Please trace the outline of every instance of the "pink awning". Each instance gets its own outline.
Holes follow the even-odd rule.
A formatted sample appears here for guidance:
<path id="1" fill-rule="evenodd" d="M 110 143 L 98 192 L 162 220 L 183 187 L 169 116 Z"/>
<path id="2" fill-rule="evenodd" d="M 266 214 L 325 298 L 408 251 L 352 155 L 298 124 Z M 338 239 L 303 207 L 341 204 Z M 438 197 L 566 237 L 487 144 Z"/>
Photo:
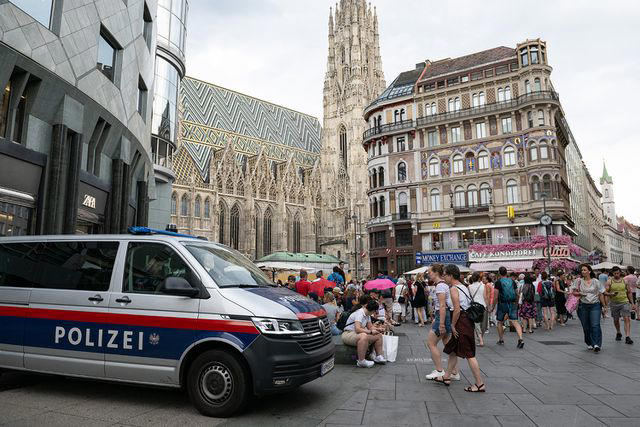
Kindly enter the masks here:
<path id="1" fill-rule="evenodd" d="M 483 262 L 471 263 L 470 268 L 474 271 L 497 271 L 501 267 L 505 267 L 509 271 L 519 271 L 532 270 L 532 267 L 534 260 L 518 260 L 516 261 L 505 261 L 487 262 Z"/>

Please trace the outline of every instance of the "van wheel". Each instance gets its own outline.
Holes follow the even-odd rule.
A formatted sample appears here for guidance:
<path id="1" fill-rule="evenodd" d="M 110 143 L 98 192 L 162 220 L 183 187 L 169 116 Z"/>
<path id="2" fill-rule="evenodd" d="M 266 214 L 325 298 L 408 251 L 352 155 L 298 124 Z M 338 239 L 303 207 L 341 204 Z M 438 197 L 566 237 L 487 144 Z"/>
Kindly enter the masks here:
<path id="1" fill-rule="evenodd" d="M 189 369 L 187 379 L 187 388 L 191 401 L 198 411 L 204 415 L 215 417 L 226 417 L 230 416 L 242 408 L 248 397 L 248 376 L 241 364 L 235 356 L 225 351 L 217 350 L 210 350 L 201 354 L 194 360 Z"/>

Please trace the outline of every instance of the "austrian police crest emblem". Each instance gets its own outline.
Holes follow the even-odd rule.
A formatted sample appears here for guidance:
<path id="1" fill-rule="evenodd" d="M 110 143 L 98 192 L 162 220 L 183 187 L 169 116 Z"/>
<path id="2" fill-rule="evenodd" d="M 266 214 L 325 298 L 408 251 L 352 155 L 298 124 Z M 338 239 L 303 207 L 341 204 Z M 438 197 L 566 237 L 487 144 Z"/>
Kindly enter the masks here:
<path id="1" fill-rule="evenodd" d="M 149 337 L 149 343 L 152 345 L 156 345 L 159 343 L 160 337 L 157 333 L 151 333 Z"/>

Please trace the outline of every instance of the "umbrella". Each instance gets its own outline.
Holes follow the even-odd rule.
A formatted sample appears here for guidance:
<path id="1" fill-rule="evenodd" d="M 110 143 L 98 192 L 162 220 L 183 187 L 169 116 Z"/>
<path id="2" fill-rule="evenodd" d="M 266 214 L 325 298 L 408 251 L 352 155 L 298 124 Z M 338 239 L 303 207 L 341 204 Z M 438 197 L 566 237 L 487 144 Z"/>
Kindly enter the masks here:
<path id="1" fill-rule="evenodd" d="M 375 279 L 365 283 L 365 288 L 366 290 L 370 290 L 374 289 L 381 290 L 392 288 L 396 286 L 391 280 L 387 279 Z"/>

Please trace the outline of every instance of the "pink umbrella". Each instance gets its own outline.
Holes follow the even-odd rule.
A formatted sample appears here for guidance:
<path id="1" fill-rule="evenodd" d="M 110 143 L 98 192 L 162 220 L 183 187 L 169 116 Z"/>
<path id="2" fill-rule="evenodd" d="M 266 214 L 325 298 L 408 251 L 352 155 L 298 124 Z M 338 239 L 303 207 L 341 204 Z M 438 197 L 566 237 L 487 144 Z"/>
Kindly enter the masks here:
<path id="1" fill-rule="evenodd" d="M 391 280 L 387 279 L 375 279 L 365 283 L 365 288 L 366 290 L 370 290 L 374 289 L 381 290 L 392 288 L 396 286 Z"/>

